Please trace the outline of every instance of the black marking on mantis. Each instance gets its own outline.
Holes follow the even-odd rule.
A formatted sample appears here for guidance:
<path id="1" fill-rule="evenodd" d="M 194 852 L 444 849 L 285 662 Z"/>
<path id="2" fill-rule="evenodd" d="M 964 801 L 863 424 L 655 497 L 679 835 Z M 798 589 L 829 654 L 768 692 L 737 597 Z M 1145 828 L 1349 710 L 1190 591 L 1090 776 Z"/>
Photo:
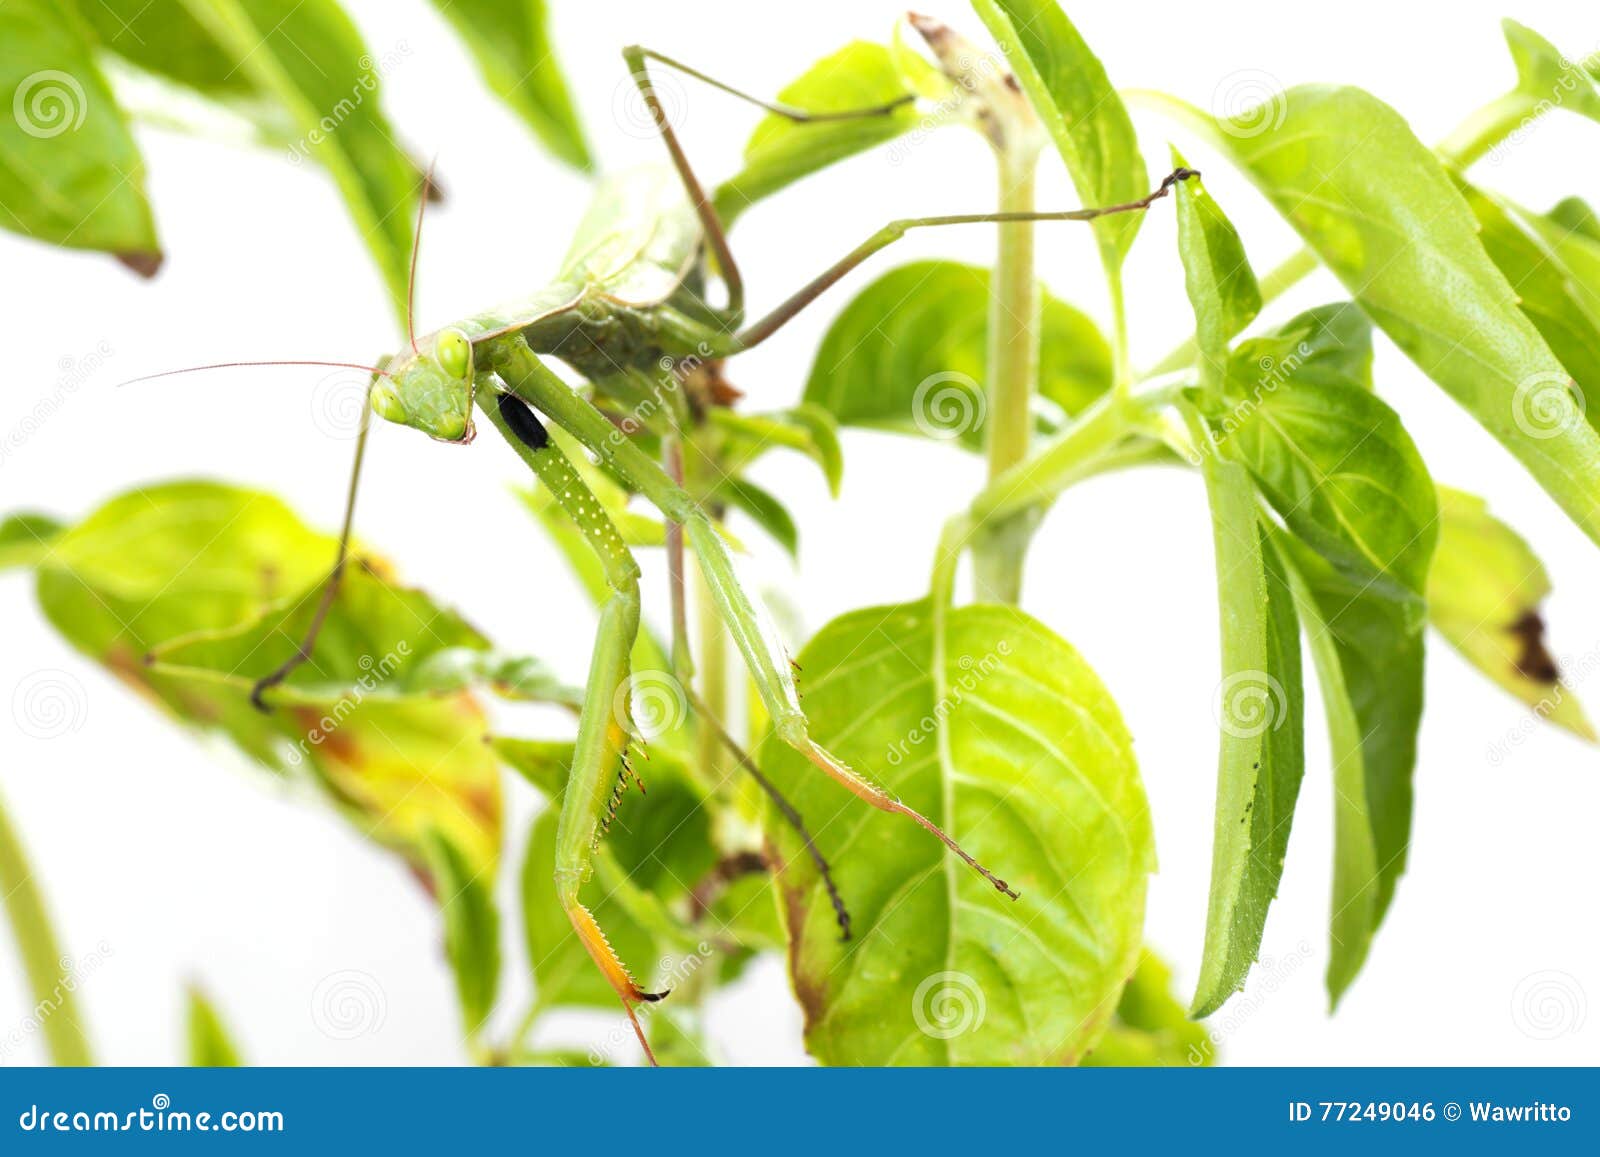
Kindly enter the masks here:
<path id="1" fill-rule="evenodd" d="M 636 46 L 623 53 L 672 161 L 666 176 L 637 173 L 602 183 L 555 282 L 525 298 L 418 337 L 407 314 L 408 349 L 365 369 L 374 375 L 358 438 L 336 559 L 310 629 L 291 659 L 257 683 L 251 700 L 264 709 L 263 694 L 308 660 L 345 568 L 370 413 L 457 445 L 473 441 L 475 410 L 494 424 L 575 525 L 597 557 L 609 589 L 602 606 L 574 756 L 558 824 L 555 877 L 558 896 L 582 944 L 617 993 L 649 1060 L 655 1062 L 633 1007 L 666 995 L 643 991 L 579 897 L 601 829 L 614 809 L 613 764 L 625 755 L 629 732 L 611 708 L 630 675 L 630 652 L 640 624 L 639 568 L 611 520 L 536 416 L 555 423 L 627 485 L 654 505 L 669 522 L 669 568 L 681 576 L 684 545 L 694 551 L 717 612 L 729 627 L 778 737 L 863 802 L 917 822 L 1005 896 L 1018 894 L 937 826 L 814 741 L 801 708 L 791 660 L 738 579 L 727 547 L 711 519 L 665 468 L 598 406 L 555 374 L 543 359 L 558 357 L 590 381 L 597 399 L 650 410 L 643 424 L 662 436 L 671 463 L 682 424 L 695 418 L 683 401 L 681 367 L 710 366 L 760 344 L 865 260 L 916 228 L 1015 221 L 1088 221 L 1108 214 L 1143 211 L 1194 172 L 1178 168 L 1145 198 L 1119 205 L 1052 212 L 965 214 L 895 220 L 887 224 L 757 320 L 745 322 L 743 281 L 718 214 L 687 160 L 651 83 L 646 63 L 653 60 L 796 122 L 885 116 L 910 98 L 858 110 L 815 112 L 760 101 L 658 53 Z M 741 750 L 740 760 L 799 832 L 826 885 L 842 932 L 849 936 L 849 915 L 829 870 L 798 815 Z M 725 288 L 725 305 L 708 304 L 702 290 L 714 272 Z M 680 614 L 674 613 L 674 654 L 687 654 Z"/>

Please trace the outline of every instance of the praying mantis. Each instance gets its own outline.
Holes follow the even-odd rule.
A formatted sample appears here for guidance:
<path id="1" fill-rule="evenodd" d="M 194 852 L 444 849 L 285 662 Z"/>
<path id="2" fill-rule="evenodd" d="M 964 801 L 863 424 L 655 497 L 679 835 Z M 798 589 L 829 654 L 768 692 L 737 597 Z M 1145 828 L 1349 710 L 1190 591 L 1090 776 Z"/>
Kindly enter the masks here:
<path id="1" fill-rule="evenodd" d="M 742 587 L 722 534 L 670 468 L 615 423 L 597 401 L 649 414 L 643 424 L 668 446 L 694 415 L 679 388 L 694 373 L 714 372 L 721 361 L 763 343 L 849 272 L 914 228 L 1017 221 L 1087 221 L 1107 214 L 1143 211 L 1191 173 L 1179 168 L 1144 198 L 1123 204 L 1054 212 L 982 213 L 899 219 L 878 230 L 763 316 L 746 321 L 742 278 L 717 211 L 690 165 L 651 81 L 649 64 L 670 68 L 791 121 L 812 122 L 885 116 L 913 97 L 848 111 L 813 112 L 760 100 L 653 50 L 633 45 L 622 54 L 669 155 L 670 166 L 603 181 L 555 282 L 517 303 L 467 318 L 419 337 L 412 331 L 408 348 L 375 364 L 357 443 L 337 555 L 307 635 L 287 662 L 255 683 L 251 700 L 268 710 L 267 694 L 311 655 L 344 571 L 371 414 L 447 443 L 470 443 L 479 414 L 496 428 L 575 525 L 603 568 L 608 590 L 600 615 L 558 828 L 554 885 L 576 935 L 618 997 L 651 1064 L 655 1060 L 634 1009 L 665 996 L 640 987 L 581 898 L 618 786 L 626 783 L 631 732 L 626 696 L 632 648 L 641 624 L 640 568 L 605 510 L 545 426 L 551 421 L 660 512 L 668 523 L 676 611 L 681 607 L 682 551 L 693 551 L 717 612 L 741 655 L 776 735 L 862 802 L 920 824 L 1006 897 L 1018 894 L 940 827 L 831 753 L 811 736 L 788 656 L 761 607 Z M 593 385 L 593 399 L 569 385 L 545 363 L 559 358 Z M 681 675 L 692 670 L 675 613 L 673 653 Z M 783 814 L 805 834 L 798 817 L 762 779 Z M 722 286 L 720 305 L 707 300 L 712 280 Z M 835 894 L 841 927 L 848 937 L 848 917 Z"/>

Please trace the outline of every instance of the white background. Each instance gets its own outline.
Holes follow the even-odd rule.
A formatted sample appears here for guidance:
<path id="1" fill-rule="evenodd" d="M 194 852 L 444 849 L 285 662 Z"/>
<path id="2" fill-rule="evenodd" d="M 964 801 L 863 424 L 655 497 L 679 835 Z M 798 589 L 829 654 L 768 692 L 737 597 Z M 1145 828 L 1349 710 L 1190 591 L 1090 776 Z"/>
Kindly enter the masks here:
<path id="1" fill-rule="evenodd" d="M 81 728 L 48 742 L 24 735 L 0 707 L 0 789 L 45 887 L 70 955 L 111 950 L 80 991 L 99 1058 L 114 1063 L 179 1061 L 182 983 L 195 978 L 215 996 L 256 1063 L 448 1063 L 464 1059 L 432 907 L 406 872 L 327 813 L 226 753 L 198 745 L 70 651 L 40 621 L 26 576 L 0 576 L 0 701 L 40 668 L 69 670 L 86 691 Z M 57 385 L 60 361 L 109 346 L 107 363 L 0 467 L 0 509 L 42 508 L 70 519 L 131 484 L 184 475 L 221 477 L 277 491 L 314 522 L 336 522 L 349 444 L 319 431 L 315 370 L 211 374 L 114 391 L 117 379 L 176 365 L 241 357 L 371 358 L 400 344 L 376 277 L 327 179 L 276 154 L 147 131 L 142 137 L 169 264 L 155 284 L 142 284 L 103 257 L 63 254 L 0 233 L 0 304 L 7 364 L 0 387 L 0 431 L 13 430 Z M 1600 870 L 1600 753 L 1545 727 L 1436 641 L 1430 659 L 1411 864 L 1364 974 L 1332 1019 L 1323 992 L 1332 822 L 1326 739 L 1315 700 L 1308 701 L 1308 767 L 1284 878 L 1252 986 L 1213 1021 L 1230 1063 L 1595 1063 L 1600 1053 L 1600 928 L 1593 917 Z M 1084 651 L 1123 706 L 1154 806 L 1162 867 L 1151 889 L 1148 935 L 1192 988 L 1203 930 L 1215 765 L 1216 622 L 1207 513 L 1195 476 L 1151 470 L 1084 484 L 1055 506 L 1030 560 L 1027 606 Z M 1204 4 L 1075 4 L 1072 14 L 1120 86 L 1163 87 L 1205 107 L 1246 85 L 1334 80 L 1365 86 L 1399 108 L 1427 141 L 1512 82 L 1495 6 L 1348 2 L 1332 8 L 1225 0 Z M 410 46 L 386 80 L 386 108 L 418 155 L 436 153 L 452 200 L 430 218 L 420 280 L 419 328 L 430 328 L 536 286 L 556 264 L 585 196 L 581 181 L 547 159 L 482 87 L 457 41 L 422 0 L 351 2 L 375 55 Z M 507 647 L 533 650 L 580 680 L 592 622 L 586 603 L 508 493 L 521 468 L 491 437 L 462 452 L 386 427 L 374 443 L 359 530 L 416 581 L 451 598 Z M 627 90 L 618 48 L 636 40 L 765 92 L 852 37 L 884 39 L 898 10 L 892 3 L 555 2 L 557 41 L 605 166 L 660 158 L 661 147 L 613 110 Z M 849 433 L 844 496 L 832 503 L 811 465 L 774 456 L 757 475 L 791 501 L 803 529 L 804 609 L 813 629 L 841 610 L 920 594 L 940 523 L 979 485 L 982 467 L 943 446 Z M 897 164 L 873 154 L 829 171 L 749 214 L 735 236 L 758 311 L 892 216 L 992 206 L 991 163 L 975 135 L 935 132 Z M 1547 608 L 1556 652 L 1576 661 L 1600 649 L 1599 555 L 1494 443 L 1391 348 L 1379 351 L 1379 389 L 1402 413 L 1438 479 L 1486 493 L 1546 559 L 1558 588 Z M 1568 193 L 1600 198 L 1596 126 L 1562 114 L 1540 125 L 1482 180 L 1540 206 Z M 774 960 L 717 1000 L 712 1029 L 732 1062 L 804 1063 L 782 964 Z M 1151 213 L 1129 267 L 1136 356 L 1148 364 L 1190 330 L 1166 205 Z M 822 328 L 867 273 L 729 372 L 758 408 L 796 399 Z M 755 114 L 725 97 L 685 86 L 679 110 L 691 155 L 712 178 L 732 171 Z M 1193 142 L 1185 142 L 1264 271 L 1293 249 L 1289 232 L 1250 188 Z M 381 1027 L 349 1041 L 325 1036 L 311 1015 L 319 982 L 349 968 L 377 978 L 387 1006 Z M 1042 228 L 1040 271 L 1054 291 L 1104 318 L 1105 303 L 1086 229 Z M 1583 4 L 1522 2 L 1515 13 L 1575 55 L 1600 47 L 1600 26 Z M 933 253 L 987 262 L 993 236 L 976 228 L 913 237 L 874 268 Z M 30 1006 L 11 946 L 0 940 L 0 1029 L 19 1023 Z M 507 919 L 508 1010 L 525 996 L 517 921 Z M 1277 318 L 1336 294 L 1322 274 L 1271 310 Z M 557 1035 L 584 1046 L 613 1025 L 601 1015 L 563 1020 Z M 1076 204 L 1055 157 L 1045 158 L 1042 203 Z M 1146 151 L 1159 172 L 1169 125 L 1140 116 Z M 1528 989 L 1549 970 L 1562 973 L 1551 1005 L 1524 1008 Z M 515 794 L 506 858 L 518 859 L 529 802 Z M 952 2 L 934 13 L 979 36 L 971 11 Z M 39 1059 L 36 1041 L 6 1063 Z"/>

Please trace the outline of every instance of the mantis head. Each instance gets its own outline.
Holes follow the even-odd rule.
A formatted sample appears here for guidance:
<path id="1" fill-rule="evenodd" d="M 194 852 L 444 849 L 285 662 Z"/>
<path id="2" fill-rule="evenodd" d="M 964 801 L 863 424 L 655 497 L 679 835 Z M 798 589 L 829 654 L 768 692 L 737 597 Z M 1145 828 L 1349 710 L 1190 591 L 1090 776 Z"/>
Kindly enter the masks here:
<path id="1" fill-rule="evenodd" d="M 438 440 L 461 443 L 470 442 L 475 434 L 472 421 L 474 361 L 471 342 L 457 329 L 444 329 L 430 339 L 421 339 L 408 357 L 391 362 L 385 369 L 386 376 L 373 385 L 370 398 L 374 412 L 386 420 L 415 428 Z"/>

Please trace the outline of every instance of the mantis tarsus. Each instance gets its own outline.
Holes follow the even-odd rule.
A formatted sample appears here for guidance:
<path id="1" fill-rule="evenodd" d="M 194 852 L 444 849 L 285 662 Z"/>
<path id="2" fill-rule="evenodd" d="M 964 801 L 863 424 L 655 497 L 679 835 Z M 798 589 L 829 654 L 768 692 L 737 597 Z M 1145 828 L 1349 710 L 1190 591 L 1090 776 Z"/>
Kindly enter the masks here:
<path id="1" fill-rule="evenodd" d="M 761 101 L 655 52 L 632 46 L 622 53 L 670 155 L 671 172 L 630 175 L 602 183 L 556 282 L 528 298 L 410 339 L 409 348 L 378 363 L 359 435 L 338 554 L 309 633 L 291 660 L 256 684 L 251 698 L 264 708 L 264 695 L 312 655 L 318 631 L 343 573 L 370 413 L 454 444 L 473 440 L 475 409 L 500 432 L 572 520 L 600 561 L 610 590 L 600 615 L 573 760 L 559 816 L 555 878 L 561 904 L 590 956 L 620 998 L 648 1058 L 655 1061 L 633 1008 L 666 995 L 641 989 L 580 897 L 631 742 L 623 688 L 640 619 L 639 567 L 610 518 L 538 417 L 552 421 L 661 512 L 674 529 L 673 544 L 693 551 L 719 614 L 740 651 L 776 734 L 844 788 L 876 808 L 905 816 L 928 830 L 1004 895 L 1017 897 L 1005 882 L 963 850 L 950 835 L 819 745 L 810 735 L 786 652 L 737 578 L 729 551 L 709 516 L 660 462 L 543 362 L 557 356 L 590 381 L 596 397 L 626 406 L 648 398 L 655 430 L 669 447 L 684 423 L 692 420 L 678 389 L 685 374 L 762 343 L 853 268 L 914 228 L 973 223 L 1078 220 L 1144 209 L 1189 174 L 1180 168 L 1145 198 L 1125 204 L 1057 212 L 968 214 L 896 220 L 885 226 L 763 316 L 745 323 L 743 282 L 715 208 L 694 174 L 652 86 L 647 61 L 670 67 L 796 122 L 886 116 L 903 101 L 845 112 L 814 113 Z M 709 305 L 704 289 L 714 275 L 725 289 L 725 303 Z M 836 893 L 833 899 L 847 937 L 849 920 Z M 685 655 L 683 639 L 674 638 L 673 654 Z"/>

